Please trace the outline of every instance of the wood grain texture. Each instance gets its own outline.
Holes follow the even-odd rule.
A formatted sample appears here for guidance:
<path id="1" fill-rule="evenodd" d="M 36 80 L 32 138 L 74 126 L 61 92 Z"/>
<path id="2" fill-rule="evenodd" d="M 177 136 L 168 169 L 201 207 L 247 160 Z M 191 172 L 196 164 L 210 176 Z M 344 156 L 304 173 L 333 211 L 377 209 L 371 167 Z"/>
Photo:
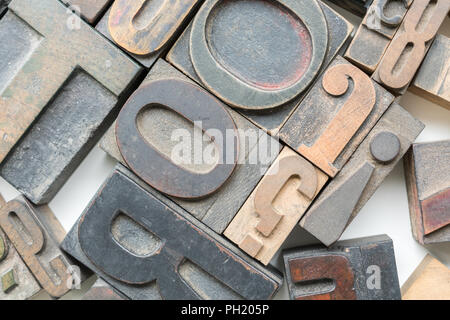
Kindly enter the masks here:
<path id="1" fill-rule="evenodd" d="M 366 136 L 391 104 L 394 98 L 391 94 L 373 81 L 363 72 L 338 55 L 330 65 L 283 127 L 279 133 L 280 139 L 330 176 L 334 177 L 342 168 Z"/>
<path id="2" fill-rule="evenodd" d="M 387 235 L 380 235 L 371 237 L 340 241 L 330 248 L 317 246 L 292 249 L 283 252 L 284 263 L 286 272 L 286 279 L 291 300 L 400 300 L 401 296 L 394 251 L 393 242 Z"/>
<path id="3" fill-rule="evenodd" d="M 449 171 L 450 141 L 445 141 L 414 144 L 404 159 L 404 163 L 406 183 L 408 194 L 412 231 L 415 239 L 422 244 L 429 244 L 450 241 L 450 175 Z"/>
<path id="4" fill-rule="evenodd" d="M 231 176 L 219 190 L 207 197 L 193 201 L 176 198 L 171 199 L 201 221 L 218 233 L 222 233 L 253 190 L 267 169 L 277 156 L 281 145 L 236 112 L 228 108 L 227 110 L 239 131 L 240 150 L 236 168 Z M 143 131 L 144 136 L 151 141 L 165 154 L 170 158 L 174 145 L 171 136 L 174 130 L 182 128 L 191 132 L 193 126 L 181 120 L 172 113 L 163 112 L 160 108 L 152 113 L 144 114 L 143 123 L 147 123 L 146 128 L 154 127 L 160 130 Z M 191 82 L 189 79 L 163 60 L 159 60 L 148 75 L 143 85 L 149 81 L 171 78 Z M 105 135 L 101 142 L 101 148 L 118 161 L 126 165 L 117 144 L 115 137 L 115 125 Z M 212 169 L 211 165 L 206 165 L 202 162 L 188 169 L 196 171 L 207 171 Z M 179 185 L 189 190 L 190 185 Z M 156 142 L 157 138 L 164 143 Z"/>
<path id="5" fill-rule="evenodd" d="M 298 55 L 294 45 L 298 44 L 298 40 L 284 41 L 282 45 L 276 43 L 281 39 L 279 33 L 270 33 L 266 26 L 262 27 L 255 31 L 256 26 L 245 17 L 244 12 L 254 16 L 263 15 L 267 19 L 273 16 L 279 9 L 267 10 L 267 1 L 242 1 L 238 8 L 242 6 L 242 12 L 233 14 L 232 5 L 235 1 L 227 1 L 228 5 L 215 20 L 218 27 L 229 25 L 226 29 L 230 28 L 228 20 L 237 19 L 236 24 L 241 23 L 246 26 L 235 30 L 226 37 L 222 33 L 218 33 L 219 38 L 222 39 L 220 47 L 225 47 L 228 43 L 234 55 L 228 55 L 226 49 L 221 55 L 226 61 L 230 60 L 232 65 L 237 61 L 246 61 L 241 65 L 247 76 L 259 83 L 264 82 L 263 78 L 270 76 L 270 80 L 286 78 L 286 74 L 292 73 L 292 68 L 286 69 L 286 63 L 279 59 L 288 55 L 293 55 L 291 61 L 298 61 Z M 272 135 L 276 135 L 289 116 L 293 112 L 308 90 L 299 91 L 296 97 L 290 102 L 265 110 L 251 110 L 239 109 L 238 111 L 252 122 Z M 319 74 L 324 70 L 349 38 L 353 28 L 351 24 L 326 5 L 318 1 L 325 17 L 328 28 L 328 46 Z M 178 69 L 203 86 L 208 88 L 199 77 L 191 59 L 191 49 L 190 44 L 192 33 L 192 22 L 186 29 L 169 52 L 166 59 Z M 246 40 L 246 29 L 254 38 L 255 45 L 250 49 L 253 50 L 259 46 L 266 48 L 261 52 L 265 54 L 260 57 L 256 51 L 254 59 L 245 59 L 241 57 L 245 51 L 241 46 L 246 47 L 250 45 Z M 267 72 L 267 64 L 274 68 L 272 72 Z M 251 85 L 252 90 L 262 91 L 255 86 Z M 284 50 L 282 55 L 277 54 L 279 50 Z M 277 17 L 285 22 L 286 17 Z M 236 67 L 232 70 L 240 70 L 242 67 Z M 285 70 L 285 74 L 280 74 L 280 70 Z M 276 62 L 283 67 L 278 69 Z M 283 49 L 288 44 L 289 48 Z M 229 6 L 230 10 L 224 10 Z M 239 58 L 234 59 L 235 55 Z M 261 23 L 266 20 L 262 19 Z"/>
<path id="6" fill-rule="evenodd" d="M 404 284 L 401 289 L 402 295 L 402 300 L 450 300 L 450 269 L 434 258 L 428 254 Z"/>
<path id="7" fill-rule="evenodd" d="M 450 110 L 450 78 L 449 74 L 450 66 L 450 39 L 443 35 L 437 35 L 420 68 L 411 86 L 411 91 L 429 100 L 430 101 Z"/>
<path id="8" fill-rule="evenodd" d="M 73 10 L 77 13 L 81 15 L 84 20 L 91 25 L 95 26 L 96 23 L 99 19 L 104 13 L 112 2 L 114 0 L 62 0 L 62 2 L 69 6 L 69 8 Z"/>
<path id="9" fill-rule="evenodd" d="M 328 246 L 338 240 L 347 227 L 370 198 L 406 152 L 425 126 L 414 118 L 395 102 L 381 118 L 364 140 L 340 172 L 327 186 L 318 197 L 302 219 L 300 225 L 323 243 Z"/>
<path id="10" fill-rule="evenodd" d="M 447 0 L 439 0 L 435 1 L 425 0 L 414 0 L 403 21 L 398 31 L 386 51 L 384 56 L 373 75 L 374 80 L 378 82 L 395 94 L 400 95 L 404 94 L 408 88 L 427 53 L 440 27 L 450 10 L 450 2 Z"/>
<path id="11" fill-rule="evenodd" d="M 225 236 L 232 241 L 248 254 L 263 263 L 267 265 L 286 239 L 328 179 L 327 176 L 289 148 L 285 147 L 247 200 L 224 232 Z"/>

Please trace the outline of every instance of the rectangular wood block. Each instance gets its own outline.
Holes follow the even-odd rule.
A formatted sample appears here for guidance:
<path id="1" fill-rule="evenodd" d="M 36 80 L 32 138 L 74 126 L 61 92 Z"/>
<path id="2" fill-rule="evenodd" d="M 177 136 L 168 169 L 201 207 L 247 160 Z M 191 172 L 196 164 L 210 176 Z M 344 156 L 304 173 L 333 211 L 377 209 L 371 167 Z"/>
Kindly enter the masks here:
<path id="1" fill-rule="evenodd" d="M 59 244 L 65 236 L 65 231 L 47 206 L 35 207 L 22 196 L 0 206 L 0 236 L 9 246 L 10 252 L 5 261 L 0 258 L 0 269 L 11 271 L 9 282 L 2 271 L 2 284 L 4 290 L 6 282 L 12 284 L 11 291 L 7 291 L 5 298 L 29 298 L 43 288 L 52 298 L 59 298 L 71 290 L 73 286 L 80 283 L 86 279 L 89 273 L 73 264 L 73 260 L 65 255 L 59 248 Z"/>
<path id="2" fill-rule="evenodd" d="M 283 253 L 288 287 L 291 300 L 401 300 L 400 290 L 393 244 L 392 240 L 386 235 L 341 241 L 331 248 L 319 247 L 307 247 L 288 250 Z"/>
<path id="3" fill-rule="evenodd" d="M 208 0 L 169 52 L 166 58 L 171 64 L 210 91 L 262 129 L 275 136 L 303 98 L 316 77 L 324 70 L 347 41 L 354 26 L 322 2 L 313 3 L 295 2 L 298 16 L 304 21 L 311 20 L 306 26 L 288 11 L 283 12 L 283 4 L 292 5 L 293 1 L 223 1 L 221 6 L 213 7 L 216 0 Z M 194 39 L 202 39 L 203 22 L 207 24 L 210 47 L 216 51 L 206 58 L 204 53 L 197 52 L 196 48 L 205 48 L 205 42 L 200 41 L 195 47 L 189 42 Z M 322 53 L 322 58 L 313 60 L 304 54 L 309 50 L 318 56 Z M 295 91 L 286 87 L 300 88 Z M 205 14 L 215 19 L 204 18 Z M 267 25 L 278 26 L 269 29 Z M 299 37 L 301 33 L 307 38 Z M 315 47 L 310 48 L 312 41 Z"/>
<path id="4" fill-rule="evenodd" d="M 62 0 L 62 2 L 69 6 L 70 9 L 75 11 L 76 13 L 81 15 L 84 20 L 91 25 L 95 25 L 98 20 L 103 14 L 111 4 L 113 0 Z"/>
<path id="5" fill-rule="evenodd" d="M 384 180 L 407 151 L 416 138 L 420 134 L 424 127 L 422 123 L 414 118 L 398 104 L 394 103 L 385 113 L 360 145 L 347 163 L 339 173 L 327 186 L 315 201 L 301 220 L 300 225 L 324 244 L 329 246 L 338 240 L 346 228 L 356 216 Z"/>
<path id="6" fill-rule="evenodd" d="M 251 193 L 270 165 L 276 158 L 281 148 L 280 144 L 236 112 L 222 104 L 210 94 L 202 89 L 177 70 L 163 60 L 159 60 L 154 66 L 141 86 L 143 89 L 148 83 L 170 79 L 176 79 L 193 86 L 213 100 L 222 105 L 230 116 L 238 130 L 239 142 L 239 156 L 236 167 L 230 178 L 213 193 L 202 198 L 190 199 L 185 199 L 178 197 L 171 197 L 174 201 L 217 233 L 222 233 Z M 154 145 L 170 159 L 174 149 L 179 144 L 178 140 L 171 139 L 176 130 L 186 130 L 195 137 L 192 124 L 186 121 L 181 117 L 177 117 L 175 113 L 160 108 L 153 111 L 143 113 L 140 119 L 142 128 L 155 128 L 151 130 L 142 129 L 142 133 L 145 139 Z M 117 144 L 116 124 L 110 128 L 101 141 L 101 148 L 114 158 L 127 167 L 127 164 Z M 190 166 L 190 170 L 205 172 L 213 168 L 202 161 L 196 165 Z M 185 190 L 193 189 L 194 185 L 180 181 L 167 183 L 169 188 L 177 184 Z M 211 116 L 223 122 L 225 118 L 220 119 L 220 113 L 213 112 Z M 196 109 L 200 108 L 200 102 L 193 102 L 193 106 L 197 103 Z M 170 171 L 162 180 L 170 179 Z M 166 106 L 168 108 L 177 108 L 176 104 Z M 136 157 L 145 157 L 142 153 L 138 153 Z M 181 105 L 181 101 L 177 101 L 177 105 Z M 194 180 L 195 185 L 200 180 Z M 145 101 L 150 104 L 153 101 Z M 195 147 L 195 141 L 191 143 Z M 161 167 L 156 171 L 162 171 Z"/>
<path id="7" fill-rule="evenodd" d="M 328 0 L 331 2 L 339 6 L 360 17 L 364 17 L 366 14 L 373 1 L 374 0 Z"/>
<path id="8" fill-rule="evenodd" d="M 195 12 L 195 10 L 201 1 L 197 0 L 185 0 L 181 1 L 161 0 L 156 1 L 136 0 L 115 0 L 112 6 L 101 19 L 95 28 L 106 37 L 144 66 L 150 68 L 156 61 L 166 51 L 181 32 Z"/>
<path id="9" fill-rule="evenodd" d="M 131 299 L 172 299 L 176 300 L 193 299 L 269 299 L 277 292 L 282 280 L 279 276 L 251 260 L 241 256 L 236 248 L 193 218 L 189 214 L 174 203 L 152 190 L 125 168 L 119 165 L 99 191 L 61 245 L 63 249 L 95 272 L 104 280 Z"/>
<path id="10" fill-rule="evenodd" d="M 227 228 L 223 234 L 249 255 L 267 265 L 286 239 L 328 179 L 327 175 L 320 171 L 303 158 L 287 147 L 285 147 Z"/>
<path id="11" fill-rule="evenodd" d="M 392 39 L 396 33 L 407 11 L 411 1 L 385 0 L 374 0 L 356 33 L 344 57 L 370 75 L 375 71 Z"/>
<path id="12" fill-rule="evenodd" d="M 450 110 L 450 78 L 449 74 L 450 64 L 450 39 L 443 35 L 437 35 L 420 68 L 411 86 L 411 91 L 425 98 Z"/>
<path id="13" fill-rule="evenodd" d="M 450 269 L 446 266 L 428 254 L 421 263 L 404 284 L 401 289 L 402 295 L 402 300 L 450 300 Z"/>
<path id="14" fill-rule="evenodd" d="M 0 22 L 0 108 L 0 151 L 1 175 L 35 204 L 43 204 L 50 201 L 112 121 L 117 105 L 141 71 L 140 67 L 96 32 L 84 22 L 80 20 L 80 28 L 72 29 L 65 23 L 68 17 L 67 8 L 56 0 L 16 0 L 10 4 L 10 9 Z"/>
<path id="15" fill-rule="evenodd" d="M 405 157 L 404 164 L 406 183 L 408 194 L 412 231 L 415 239 L 422 244 L 429 244 L 450 241 L 450 140 L 435 142 L 414 144 Z"/>
<path id="16" fill-rule="evenodd" d="M 363 140 L 394 100 L 394 96 L 373 81 L 363 72 L 338 55 L 320 78 L 281 130 L 279 135 L 282 140 L 330 176 L 334 177 L 341 170 Z"/>
<path id="17" fill-rule="evenodd" d="M 446 0 L 439 0 L 435 1 L 425 0 L 414 0 L 393 40 L 392 40 L 376 70 L 372 77 L 376 81 L 395 94 L 400 95 L 404 94 L 408 88 L 427 53 L 440 27 L 450 10 L 450 1 Z"/>

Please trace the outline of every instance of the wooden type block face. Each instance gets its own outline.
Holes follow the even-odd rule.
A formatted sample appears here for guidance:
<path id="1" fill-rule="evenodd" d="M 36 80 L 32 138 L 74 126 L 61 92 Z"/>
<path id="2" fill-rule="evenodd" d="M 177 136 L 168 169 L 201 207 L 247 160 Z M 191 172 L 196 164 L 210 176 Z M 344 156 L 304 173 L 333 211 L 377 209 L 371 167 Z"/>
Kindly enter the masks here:
<path id="1" fill-rule="evenodd" d="M 254 262 L 242 258 L 230 244 L 200 223 L 171 201 L 148 189 L 145 184 L 122 167 L 115 170 L 111 176 L 97 194 L 83 215 L 62 244 L 62 248 L 95 272 L 112 286 L 132 299 L 269 299 L 275 294 L 281 283 L 281 279 Z"/>
<path id="2" fill-rule="evenodd" d="M 421 263 L 405 283 L 402 287 L 401 291 L 402 293 L 402 300 L 450 300 L 450 269 L 428 254 Z"/>
<path id="3" fill-rule="evenodd" d="M 392 92 L 398 95 L 404 94 L 408 88 L 427 53 L 440 27 L 450 10 L 450 2 L 447 0 L 414 0 L 403 21 L 399 29 L 385 53 L 373 76 L 374 79 Z"/>
<path id="4" fill-rule="evenodd" d="M 291 300 L 400 300 L 401 298 L 393 245 L 392 240 L 386 235 L 372 237 L 342 241 L 330 248 L 316 247 L 310 247 L 288 250 L 283 253 L 288 287 Z"/>
<path id="5" fill-rule="evenodd" d="M 67 16 L 67 8 L 55 0 L 17 0 L 10 4 L 10 9 L 0 22 L 0 96 L 0 149 L 1 175 L 36 204 L 47 203 L 57 192 L 106 128 L 109 123 L 117 102 L 139 73 L 140 67 L 82 21 L 79 28 L 72 29 L 66 24 Z"/>
<path id="6" fill-rule="evenodd" d="M 374 0 L 331 0 L 329 1 L 349 11 L 358 16 L 363 17 L 365 16 L 367 12 L 373 1 Z"/>
<path id="7" fill-rule="evenodd" d="M 344 57 L 370 75 L 374 72 L 401 23 L 412 1 L 400 0 L 375 0 L 372 4 L 369 10 L 352 41 Z"/>
<path id="8" fill-rule="evenodd" d="M 118 46 L 127 52 L 144 66 L 150 68 L 163 53 L 170 43 L 182 29 L 192 15 L 200 1 L 198 0 L 184 0 L 180 1 L 160 0 L 115 0 L 109 11 L 105 14 L 96 27 L 98 31 L 111 40 Z"/>
<path id="9" fill-rule="evenodd" d="M 449 168 L 450 150 L 450 140 L 437 142 L 414 144 L 405 158 L 404 163 L 412 229 L 415 239 L 422 244 L 426 244 L 444 242 L 450 242 L 450 172 Z"/>
<path id="10" fill-rule="evenodd" d="M 366 136 L 391 104 L 394 98 L 391 94 L 373 81 L 363 72 L 342 58 L 338 56 L 324 73 L 280 131 L 280 138 L 290 146 L 330 176 L 334 177 L 342 168 Z"/>
<path id="11" fill-rule="evenodd" d="M 267 265 L 293 229 L 328 179 L 326 175 L 303 158 L 287 147 L 285 147 L 225 231 L 224 235 L 251 256 Z"/>
<path id="12" fill-rule="evenodd" d="M 243 204 L 280 151 L 280 144 L 236 112 L 223 105 L 213 96 L 164 61 L 160 59 L 152 69 L 143 84 L 122 109 L 115 126 L 108 131 L 101 143 L 101 147 L 114 158 L 130 168 L 151 186 L 168 195 L 177 203 L 216 232 L 222 233 Z M 194 161 L 199 153 L 207 155 L 214 148 L 222 161 L 208 161 L 208 157 Z M 178 161 L 174 152 L 180 149 L 188 156 L 185 160 Z M 154 148 L 143 147 L 133 142 L 142 139 L 146 140 Z M 205 138 L 199 129 L 205 131 L 209 136 Z M 142 138 L 134 139 L 138 130 Z M 146 108 L 150 103 L 158 107 Z"/>
<path id="13" fill-rule="evenodd" d="M 347 21 L 321 2 L 311 1 L 266 1 L 246 0 L 242 1 L 228 0 L 224 1 L 208 0 L 203 5 L 189 27 L 185 31 L 168 54 L 167 60 L 180 70 L 212 92 L 227 104 L 238 109 L 240 113 L 272 135 L 276 135 L 283 124 L 295 108 L 317 76 L 330 62 L 349 37 L 353 27 Z"/>
<path id="14" fill-rule="evenodd" d="M 450 39 L 442 35 L 438 35 L 434 41 L 421 66 L 411 87 L 411 91 L 450 110 L 450 79 L 449 75 L 450 63 Z"/>
<path id="15" fill-rule="evenodd" d="M 393 169 L 396 164 L 403 156 L 423 129 L 424 125 L 413 117 L 398 104 L 394 103 L 370 132 L 338 175 L 331 181 L 314 202 L 301 221 L 300 225 L 324 244 L 329 246 L 338 240 L 346 228 L 373 194 L 382 182 Z"/>
<path id="16" fill-rule="evenodd" d="M 112 2 L 114 0 L 62 0 L 62 2 L 69 6 L 69 8 L 79 15 L 88 23 L 92 25 L 96 25 L 95 24 Z"/>
<path id="17" fill-rule="evenodd" d="M 89 290 L 83 295 L 82 300 L 86 300 L 90 301 L 95 300 L 127 300 L 127 298 L 122 295 L 113 288 L 106 282 L 99 278 Z"/>

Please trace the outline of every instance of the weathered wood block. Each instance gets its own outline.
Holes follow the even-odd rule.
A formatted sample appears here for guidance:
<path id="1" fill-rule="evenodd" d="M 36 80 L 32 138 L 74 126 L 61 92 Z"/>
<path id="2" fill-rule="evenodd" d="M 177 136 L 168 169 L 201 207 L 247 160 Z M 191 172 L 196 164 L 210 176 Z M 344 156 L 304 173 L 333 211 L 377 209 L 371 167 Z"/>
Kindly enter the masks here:
<path id="1" fill-rule="evenodd" d="M 403 300 L 450 300 L 450 269 L 428 254 L 427 255 L 411 276 L 408 279 L 402 287 L 401 291 Z"/>
<path id="2" fill-rule="evenodd" d="M 82 300 L 86 300 L 90 301 L 95 300 L 128 300 L 127 298 L 118 292 L 107 283 L 99 278 L 89 290 L 83 295 Z"/>
<path id="3" fill-rule="evenodd" d="M 386 50 L 397 31 L 408 9 L 413 0 L 374 0 L 367 13 L 363 21 L 359 27 L 344 57 L 370 75 L 375 71 Z"/>
<path id="4" fill-rule="evenodd" d="M 345 9 L 358 16 L 363 17 L 365 16 L 367 12 L 373 1 L 374 0 L 328 0 L 331 2 Z"/>
<path id="5" fill-rule="evenodd" d="M 448 76 L 450 67 L 450 39 L 443 35 L 437 35 L 420 68 L 411 86 L 411 91 L 425 98 L 450 110 L 450 80 Z"/>
<path id="6" fill-rule="evenodd" d="M 96 29 L 135 59 L 149 69 L 171 44 L 189 21 L 198 5 L 202 1 L 196 0 L 185 0 L 181 1 L 161 0 L 157 1 L 137 0 L 115 0 L 112 6 L 102 18 L 96 27 Z"/>
<path id="7" fill-rule="evenodd" d="M 394 100 L 393 96 L 383 88 L 373 81 L 363 72 L 338 55 L 320 78 L 281 130 L 279 135 L 282 140 L 330 176 L 334 177 L 341 170 L 363 140 Z"/>
<path id="8" fill-rule="evenodd" d="M 289 250 L 283 253 L 287 282 L 291 300 L 401 300 L 401 296 L 392 239 L 385 235 L 342 241 L 330 248 L 318 247 L 308 247 Z"/>
<path id="9" fill-rule="evenodd" d="M 110 155 L 131 169 L 151 186 L 168 195 L 177 203 L 216 232 L 222 233 L 246 200 L 268 168 L 278 155 L 281 147 L 277 142 L 236 112 L 225 106 L 218 100 L 163 60 L 159 60 L 154 66 L 141 86 L 123 108 L 116 124 L 106 134 L 101 143 L 101 147 Z M 221 154 L 218 161 L 208 161 L 208 158 L 198 159 L 198 154 L 205 154 L 214 147 Z M 182 148 L 189 157 L 184 161 L 175 161 L 174 151 Z M 209 136 L 202 149 L 202 135 L 199 120 L 203 130 L 214 136 L 212 129 L 218 134 L 213 141 Z M 180 140 L 176 133 L 184 130 L 184 136 L 189 138 Z M 138 136 L 139 143 L 132 143 L 134 136 Z M 146 108 L 150 104 L 157 104 L 158 108 Z"/>
<path id="10" fill-rule="evenodd" d="M 254 0 L 230 1 L 207 0 L 191 23 L 168 53 L 167 60 L 177 68 L 205 87 L 230 106 L 237 108 L 241 114 L 272 135 L 276 135 L 283 124 L 294 110 L 318 75 L 324 70 L 348 39 L 353 29 L 352 25 L 322 2 L 285 0 L 281 1 L 258 1 Z"/>
<path id="11" fill-rule="evenodd" d="M 223 234 L 245 252 L 256 259 L 267 265 L 286 239 L 328 179 L 327 175 L 322 172 L 289 148 L 285 147 L 227 228 Z"/>
<path id="12" fill-rule="evenodd" d="M 423 129 L 424 125 L 413 117 L 399 105 L 394 103 L 381 118 L 364 140 L 343 168 L 321 193 L 301 220 L 300 225 L 323 243 L 328 246 L 338 240 L 347 227 L 374 193 L 382 182 L 393 169 L 396 164 L 403 156 Z"/>
<path id="13" fill-rule="evenodd" d="M 184 210 L 168 199 L 150 189 L 146 184 L 123 167 L 119 165 L 96 195 L 82 216 L 61 245 L 63 249 L 95 272 L 112 286 L 132 299 L 269 299 L 275 294 L 281 284 L 280 277 L 254 262 L 241 256 L 236 248 L 193 218 Z"/>
<path id="14" fill-rule="evenodd" d="M 99 19 L 104 13 L 111 4 L 113 0 L 63 0 L 61 1 L 70 7 L 73 10 L 78 14 L 88 23 L 95 26 L 96 23 Z"/>
<path id="15" fill-rule="evenodd" d="M 415 239 L 422 244 L 429 244 L 450 241 L 450 140 L 437 142 L 414 144 L 405 157 L 404 161 L 404 165 L 410 212 L 412 231 Z"/>
<path id="16" fill-rule="evenodd" d="M 68 9 L 57 0 L 15 0 L 10 5 L 10 9 L 0 22 L 0 108 L 0 151 L 1 175 L 34 203 L 41 204 L 49 202 L 109 125 L 116 110 L 116 105 L 140 71 L 140 67 L 91 28 L 84 22 L 80 20 L 80 28 L 72 29 L 66 24 Z"/>
<path id="17" fill-rule="evenodd" d="M 65 236 L 65 231 L 47 206 L 35 207 L 22 196 L 7 203 L 0 199 L 3 204 L 0 208 L 0 236 L 9 246 L 10 252 L 5 261 L 0 261 L 0 270 L 8 272 L 2 274 L 3 297 L 0 292 L 0 298 L 13 299 L 17 298 L 24 299 L 31 297 L 42 289 L 46 291 L 52 298 L 60 298 L 87 277 L 88 273 L 74 265 L 72 260 L 65 255 L 59 248 L 59 244 Z"/>
<path id="18" fill-rule="evenodd" d="M 429 49 L 440 27 L 450 10 L 450 1 L 446 0 L 439 0 L 435 1 L 427 0 L 414 0 L 395 36 L 386 51 L 373 76 L 374 79 L 395 94 L 400 95 L 405 93 L 414 77 Z"/>

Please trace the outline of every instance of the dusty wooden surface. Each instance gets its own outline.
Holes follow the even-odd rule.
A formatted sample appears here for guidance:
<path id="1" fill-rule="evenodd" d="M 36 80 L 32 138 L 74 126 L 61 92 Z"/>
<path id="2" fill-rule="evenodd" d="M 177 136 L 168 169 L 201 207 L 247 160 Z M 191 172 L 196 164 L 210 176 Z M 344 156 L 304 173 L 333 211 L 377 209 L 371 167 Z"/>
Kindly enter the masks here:
<path id="1" fill-rule="evenodd" d="M 104 13 L 112 2 L 114 0 L 62 0 L 62 2 L 69 6 L 73 10 L 78 14 L 90 24 L 95 25 L 96 23 Z"/>
<path id="2" fill-rule="evenodd" d="M 127 298 L 122 295 L 113 288 L 106 282 L 99 278 L 89 290 L 83 295 L 82 300 L 90 301 L 94 300 L 127 300 Z"/>

